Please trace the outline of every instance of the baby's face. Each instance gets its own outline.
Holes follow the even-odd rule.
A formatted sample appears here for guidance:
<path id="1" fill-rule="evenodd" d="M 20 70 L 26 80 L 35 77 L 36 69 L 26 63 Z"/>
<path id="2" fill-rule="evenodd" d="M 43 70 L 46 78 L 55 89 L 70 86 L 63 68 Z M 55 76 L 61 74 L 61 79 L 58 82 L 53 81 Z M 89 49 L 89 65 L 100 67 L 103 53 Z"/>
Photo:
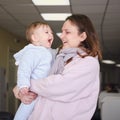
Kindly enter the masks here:
<path id="1" fill-rule="evenodd" d="M 43 46 L 47 48 L 50 48 L 52 44 L 54 37 L 53 38 L 53 33 L 50 27 L 45 25 L 39 27 L 35 30 L 34 34 L 34 38 L 35 38 L 33 42 L 34 42 L 38 45 Z"/>

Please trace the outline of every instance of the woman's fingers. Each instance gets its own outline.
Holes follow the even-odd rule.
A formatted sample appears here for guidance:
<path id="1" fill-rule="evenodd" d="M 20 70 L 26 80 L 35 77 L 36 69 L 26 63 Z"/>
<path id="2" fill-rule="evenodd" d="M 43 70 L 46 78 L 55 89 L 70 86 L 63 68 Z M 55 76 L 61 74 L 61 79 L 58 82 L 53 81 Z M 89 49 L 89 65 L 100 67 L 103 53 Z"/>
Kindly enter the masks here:
<path id="1" fill-rule="evenodd" d="M 22 103 L 23 102 L 25 104 L 29 104 L 34 100 L 36 99 L 37 95 L 37 94 L 31 91 L 29 91 L 25 94 L 24 94 L 19 90 L 17 86 L 16 85 L 13 89 L 13 92 L 16 98 L 20 99 Z"/>
<path id="2" fill-rule="evenodd" d="M 13 89 L 14 96 L 19 99 L 20 99 L 19 94 L 18 96 L 19 90 L 17 86 L 16 85 Z"/>
<path id="3" fill-rule="evenodd" d="M 21 101 L 25 104 L 29 104 L 34 100 L 35 100 L 37 96 L 38 95 L 32 92 L 28 92 L 28 94 L 22 94 L 20 91 L 19 94 Z"/>

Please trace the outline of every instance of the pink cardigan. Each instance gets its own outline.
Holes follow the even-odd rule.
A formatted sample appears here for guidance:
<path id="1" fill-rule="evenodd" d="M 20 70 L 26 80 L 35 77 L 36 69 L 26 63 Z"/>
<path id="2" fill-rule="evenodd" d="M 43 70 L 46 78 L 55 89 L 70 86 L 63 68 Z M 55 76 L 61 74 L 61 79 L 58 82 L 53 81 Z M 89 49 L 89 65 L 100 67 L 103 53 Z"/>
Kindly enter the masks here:
<path id="1" fill-rule="evenodd" d="M 80 56 L 76 56 L 70 63 L 66 65 L 62 74 L 54 75 L 52 75 L 48 77 L 43 80 L 40 80 L 36 81 L 32 80 L 32 87 L 31 89 L 39 95 L 38 100 L 32 113 L 29 118 L 29 120 L 90 120 L 94 113 L 97 103 L 98 96 L 99 90 L 99 85 L 100 81 L 99 80 L 99 64 L 98 59 L 90 56 L 83 58 L 78 57 Z"/>

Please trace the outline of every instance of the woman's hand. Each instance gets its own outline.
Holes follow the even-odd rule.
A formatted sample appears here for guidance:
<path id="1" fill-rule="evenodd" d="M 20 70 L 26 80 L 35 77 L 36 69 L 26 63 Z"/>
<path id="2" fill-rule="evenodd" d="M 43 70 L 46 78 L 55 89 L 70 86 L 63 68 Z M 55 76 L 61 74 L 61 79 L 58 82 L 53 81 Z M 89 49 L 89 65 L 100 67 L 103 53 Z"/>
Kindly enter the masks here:
<path id="1" fill-rule="evenodd" d="M 21 92 L 18 93 L 19 96 L 22 103 L 23 102 L 25 104 L 29 104 L 34 100 L 36 99 L 37 95 L 37 94 L 31 91 L 30 91 L 26 94 L 24 94 Z"/>
<path id="2" fill-rule="evenodd" d="M 13 89 L 14 96 L 18 99 L 20 99 L 19 94 L 18 96 L 19 90 L 17 86 L 16 85 Z"/>
<path id="3" fill-rule="evenodd" d="M 29 91 L 28 93 L 24 94 L 21 92 L 19 90 L 17 86 L 16 85 L 13 89 L 13 92 L 16 98 L 21 100 L 21 102 L 23 102 L 25 104 L 29 104 L 34 100 L 36 99 L 37 95 L 36 93 Z"/>

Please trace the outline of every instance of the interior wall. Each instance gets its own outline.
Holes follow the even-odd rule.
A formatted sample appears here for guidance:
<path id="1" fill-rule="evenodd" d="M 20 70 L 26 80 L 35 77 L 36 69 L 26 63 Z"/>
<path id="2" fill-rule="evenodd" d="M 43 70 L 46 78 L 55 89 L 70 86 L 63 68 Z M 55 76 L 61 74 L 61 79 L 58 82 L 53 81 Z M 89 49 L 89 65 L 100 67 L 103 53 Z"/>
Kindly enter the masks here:
<path id="1" fill-rule="evenodd" d="M 14 35 L 8 32 L 1 28 L 0 29 L 0 66 L 7 68 L 7 64 L 8 58 L 7 60 L 8 54 L 8 50 L 11 49 L 18 51 L 20 49 L 26 44 L 26 41 L 24 40 L 20 40 L 22 41 L 17 40 L 17 36 Z"/>
<path id="2" fill-rule="evenodd" d="M 0 68 L 3 68 L 5 71 L 4 77 L 5 79 L 5 85 L 1 85 L 7 87 L 5 88 L 5 92 L 3 97 L 5 97 L 6 106 L 4 107 L 4 111 L 9 111 L 10 108 L 8 107 L 10 106 L 9 103 L 9 98 L 10 94 L 13 95 L 12 91 L 13 90 L 9 91 L 9 89 L 11 86 L 9 85 L 10 81 L 10 72 L 12 71 L 9 71 L 14 69 L 10 68 L 11 67 L 11 63 L 9 62 L 13 59 L 10 59 L 10 57 L 11 51 L 12 51 L 16 52 L 24 47 L 27 43 L 25 40 L 18 40 L 18 37 L 1 28 L 0 29 Z M 11 97 L 14 99 L 15 99 L 14 96 Z M 1 89 L 2 89 L 4 88 L 0 88 Z M 12 79 L 11 80 L 12 82 Z"/>

